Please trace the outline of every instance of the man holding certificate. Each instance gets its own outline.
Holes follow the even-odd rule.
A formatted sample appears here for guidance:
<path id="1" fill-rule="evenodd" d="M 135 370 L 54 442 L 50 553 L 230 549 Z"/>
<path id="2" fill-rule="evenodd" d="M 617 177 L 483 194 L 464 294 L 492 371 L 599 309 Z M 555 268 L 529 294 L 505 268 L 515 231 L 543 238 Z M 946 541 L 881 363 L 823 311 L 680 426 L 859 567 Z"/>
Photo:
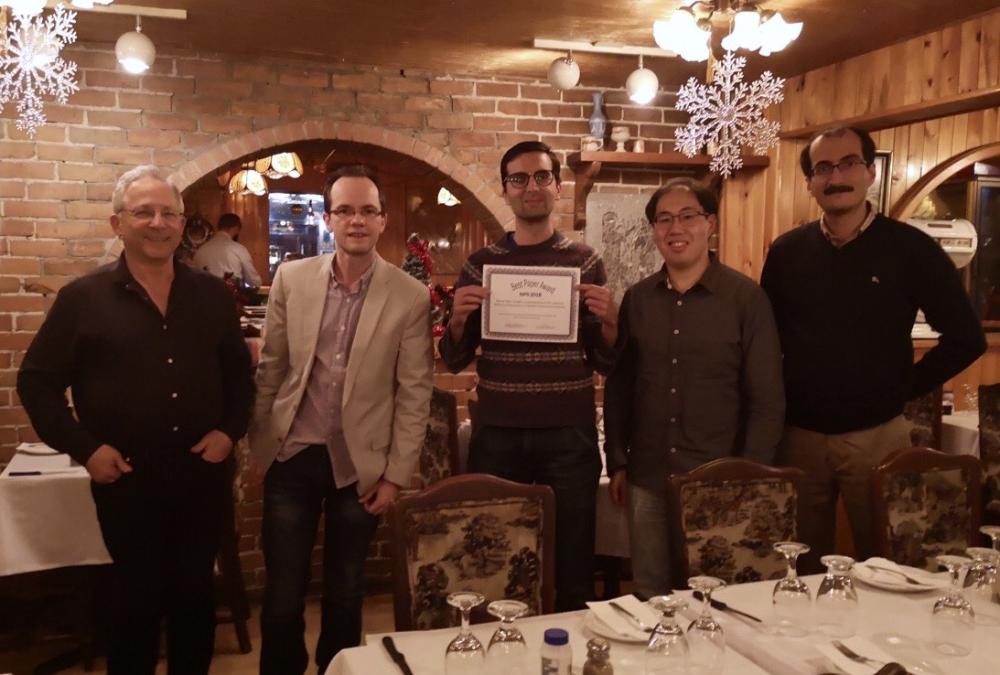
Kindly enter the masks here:
<path id="1" fill-rule="evenodd" d="M 452 317 L 439 345 L 442 358 L 452 372 L 459 372 L 473 360 L 477 346 L 483 349 L 476 366 L 479 378 L 477 424 L 471 440 L 468 469 L 524 483 L 548 484 L 556 494 L 556 611 L 579 610 L 592 595 L 595 501 L 601 466 L 595 424 L 593 371 L 608 372 L 617 335 L 618 308 L 604 285 L 607 276 L 600 257 L 588 246 L 571 241 L 555 230 L 551 215 L 560 193 L 560 161 L 544 143 L 529 141 L 511 147 L 500 160 L 504 196 L 515 215 L 515 229 L 497 242 L 473 254 L 464 265 L 456 287 Z"/>

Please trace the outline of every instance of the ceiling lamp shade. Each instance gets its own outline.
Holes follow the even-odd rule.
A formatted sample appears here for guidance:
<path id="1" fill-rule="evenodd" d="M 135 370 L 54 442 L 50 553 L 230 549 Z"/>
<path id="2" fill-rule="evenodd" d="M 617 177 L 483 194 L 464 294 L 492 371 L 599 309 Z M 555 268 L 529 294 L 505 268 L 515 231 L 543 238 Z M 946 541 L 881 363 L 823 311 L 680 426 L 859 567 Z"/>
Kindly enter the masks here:
<path id="1" fill-rule="evenodd" d="M 72 0 L 71 4 L 76 7 L 83 9 L 92 9 L 96 5 L 101 5 L 103 6 L 111 4 L 112 0 Z"/>
<path id="2" fill-rule="evenodd" d="M 655 21 L 653 28 L 654 41 L 661 48 L 673 51 L 688 61 L 702 61 L 707 60 L 709 53 L 709 41 L 711 33 L 709 29 L 701 26 L 690 9 L 682 8 L 673 12 L 668 21 Z"/>
<path id="3" fill-rule="evenodd" d="M 803 27 L 802 22 L 790 23 L 786 22 L 778 11 L 771 14 L 765 13 L 760 29 L 761 43 L 759 53 L 763 56 L 768 56 L 772 53 L 780 51 L 786 47 L 800 35 Z"/>
<path id="4" fill-rule="evenodd" d="M 550 65 L 548 71 L 548 80 L 553 87 L 560 90 L 566 90 L 571 89 L 577 85 L 580 79 L 580 69 L 578 64 L 572 57 L 572 52 L 565 57 L 561 57 L 554 60 Z"/>
<path id="5" fill-rule="evenodd" d="M 46 4 L 46 0 L 0 0 L 0 6 L 6 6 L 10 8 L 15 15 L 34 16 L 40 13 L 44 8 Z"/>
<path id="6" fill-rule="evenodd" d="M 626 91 L 630 100 L 638 104 L 643 105 L 650 103 L 656 97 L 659 86 L 658 78 L 653 71 L 644 67 L 642 57 L 640 54 L 639 61 L 639 67 L 630 74 L 626 82 Z"/>
<path id="7" fill-rule="evenodd" d="M 248 164 L 234 175 L 229 183 L 228 190 L 230 194 L 238 194 L 243 195 L 252 194 L 258 196 L 265 196 L 268 192 L 268 186 L 263 176 Z"/>
<path id="8" fill-rule="evenodd" d="M 751 51 L 756 51 L 761 47 L 760 14 L 754 9 L 738 11 L 733 18 L 733 29 L 722 41 L 722 47 L 728 51 L 735 51 L 742 48 Z"/>
<path id="9" fill-rule="evenodd" d="M 148 70 L 155 60 L 156 50 L 152 41 L 141 32 L 141 19 L 136 17 L 136 31 L 125 33 L 119 37 L 115 46 L 116 59 L 127 72 L 134 74 L 140 74 Z"/>
<path id="10" fill-rule="evenodd" d="M 286 176 L 292 178 L 299 178 L 303 172 L 303 165 L 301 160 L 296 152 L 281 152 L 258 159 L 254 164 L 254 168 L 258 172 L 270 178 L 275 179 L 281 178 Z"/>

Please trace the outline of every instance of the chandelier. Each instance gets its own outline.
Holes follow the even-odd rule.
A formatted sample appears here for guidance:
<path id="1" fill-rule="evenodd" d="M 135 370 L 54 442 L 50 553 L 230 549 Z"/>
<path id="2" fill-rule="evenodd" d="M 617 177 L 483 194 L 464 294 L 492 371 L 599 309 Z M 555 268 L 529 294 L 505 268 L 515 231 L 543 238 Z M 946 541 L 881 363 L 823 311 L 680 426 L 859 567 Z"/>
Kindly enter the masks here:
<path id="1" fill-rule="evenodd" d="M 301 160 L 296 152 L 281 152 L 258 159 L 254 162 L 254 169 L 261 174 L 269 178 L 276 179 L 284 177 L 299 178 L 303 172 L 303 165 Z"/>
<path id="2" fill-rule="evenodd" d="M 255 169 L 252 162 L 247 162 L 237 173 L 233 175 L 228 184 L 228 192 L 231 194 L 265 196 L 268 192 L 268 186 L 266 181 L 261 173 Z"/>
<path id="3" fill-rule="evenodd" d="M 753 0 L 696 0 L 687 7 L 682 7 L 674 11 L 667 21 L 655 21 L 653 30 L 654 40 L 661 48 L 672 50 L 688 61 L 703 61 L 708 59 L 712 17 L 717 13 L 729 14 L 731 30 L 729 34 L 721 40 L 724 51 L 736 51 L 740 49 L 759 52 L 764 57 L 785 48 L 801 34 L 803 23 L 787 23 L 779 12 L 761 10 Z"/>

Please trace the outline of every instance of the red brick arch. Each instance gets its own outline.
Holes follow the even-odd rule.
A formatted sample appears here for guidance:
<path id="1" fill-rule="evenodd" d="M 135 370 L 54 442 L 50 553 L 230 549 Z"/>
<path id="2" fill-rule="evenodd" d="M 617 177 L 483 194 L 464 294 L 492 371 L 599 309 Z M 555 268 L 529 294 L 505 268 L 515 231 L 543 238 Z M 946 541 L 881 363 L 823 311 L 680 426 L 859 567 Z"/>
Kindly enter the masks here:
<path id="1" fill-rule="evenodd" d="M 204 176 L 233 161 L 266 149 L 306 140 L 332 140 L 349 141 L 377 146 L 415 158 L 437 169 L 465 188 L 502 227 L 510 229 L 513 215 L 494 185 L 484 180 L 475 170 L 460 163 L 444 151 L 416 138 L 394 131 L 374 126 L 342 121 L 310 120 L 289 123 L 244 134 L 215 146 L 178 167 L 170 177 L 181 192 Z"/>

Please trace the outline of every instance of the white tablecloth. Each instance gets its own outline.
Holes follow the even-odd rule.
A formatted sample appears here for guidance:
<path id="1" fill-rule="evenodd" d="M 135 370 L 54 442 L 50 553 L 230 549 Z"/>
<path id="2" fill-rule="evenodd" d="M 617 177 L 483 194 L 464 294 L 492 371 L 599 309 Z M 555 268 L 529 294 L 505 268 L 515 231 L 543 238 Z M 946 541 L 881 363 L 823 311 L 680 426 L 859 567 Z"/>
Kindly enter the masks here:
<path id="1" fill-rule="evenodd" d="M 943 415 L 942 420 L 942 450 L 950 454 L 971 455 L 978 457 L 980 453 L 979 442 L 979 422 L 978 411 L 961 411 L 951 415 Z"/>
<path id="2" fill-rule="evenodd" d="M 111 560 L 103 542 L 90 489 L 90 477 L 82 466 L 71 472 L 34 476 L 10 476 L 10 471 L 18 471 L 17 455 L 0 476 L 0 576 L 78 565 L 109 564 Z"/>

